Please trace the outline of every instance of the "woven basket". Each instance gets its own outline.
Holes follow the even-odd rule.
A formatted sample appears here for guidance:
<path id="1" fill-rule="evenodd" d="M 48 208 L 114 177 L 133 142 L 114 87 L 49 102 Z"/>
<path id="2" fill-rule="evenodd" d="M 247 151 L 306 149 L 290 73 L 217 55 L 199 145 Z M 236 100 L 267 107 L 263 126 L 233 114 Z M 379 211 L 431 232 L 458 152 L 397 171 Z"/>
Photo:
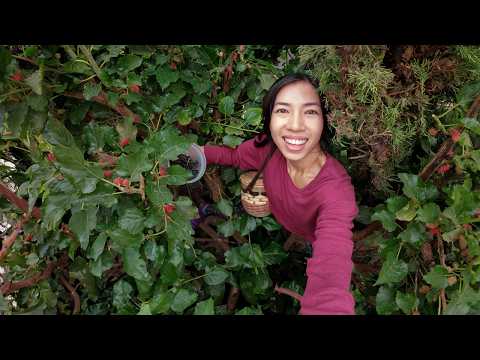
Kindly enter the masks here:
<path id="1" fill-rule="evenodd" d="M 256 174 L 255 170 L 245 173 L 240 176 L 241 188 L 242 188 L 241 195 L 241 202 L 246 212 L 251 215 L 255 217 L 263 217 L 268 216 L 271 212 L 268 198 L 266 195 L 262 177 L 258 178 L 251 191 L 253 194 L 248 193 L 244 191 L 247 187 L 253 178 Z"/>

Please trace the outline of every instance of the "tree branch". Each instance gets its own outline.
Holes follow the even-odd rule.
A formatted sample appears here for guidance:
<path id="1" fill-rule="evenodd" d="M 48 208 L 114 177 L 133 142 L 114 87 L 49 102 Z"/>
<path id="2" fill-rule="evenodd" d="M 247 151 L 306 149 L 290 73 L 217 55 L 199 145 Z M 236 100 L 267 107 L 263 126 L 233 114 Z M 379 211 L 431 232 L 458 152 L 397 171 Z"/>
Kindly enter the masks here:
<path id="1" fill-rule="evenodd" d="M 79 313 L 81 306 L 80 298 L 78 294 L 71 284 L 67 281 L 63 275 L 60 275 L 59 279 L 62 284 L 69 292 L 74 304 L 74 308 L 72 314 L 74 315 Z"/>
<path id="2" fill-rule="evenodd" d="M 61 258 L 57 261 L 49 262 L 46 267 L 43 271 L 35 274 L 31 277 L 26 279 L 15 282 L 9 282 L 5 283 L 0 286 L 0 292 L 5 296 L 17 291 L 23 288 L 30 287 L 50 277 L 54 269 L 58 267 L 65 267 L 68 261 L 68 254 L 64 253 Z"/>
<path id="3" fill-rule="evenodd" d="M 90 65 L 96 74 L 99 79 L 101 80 L 101 70 L 100 68 L 93 57 L 90 50 L 84 45 L 79 45 L 80 50 L 87 59 Z"/>
<path id="4" fill-rule="evenodd" d="M 14 243 L 17 237 L 20 233 L 24 224 L 31 218 L 28 216 L 22 216 L 22 217 L 17 223 L 14 228 L 14 229 L 11 234 L 4 239 L 2 243 L 2 247 L 0 251 L 0 261 L 5 257 L 8 251 Z"/>
<path id="5" fill-rule="evenodd" d="M 12 191 L 2 182 L 0 180 L 0 195 L 3 195 L 7 200 L 25 213 L 28 214 L 28 202 L 24 199 L 18 196 Z M 40 219 L 41 217 L 41 211 L 39 208 L 35 207 L 32 210 L 31 215 L 36 219 Z"/>

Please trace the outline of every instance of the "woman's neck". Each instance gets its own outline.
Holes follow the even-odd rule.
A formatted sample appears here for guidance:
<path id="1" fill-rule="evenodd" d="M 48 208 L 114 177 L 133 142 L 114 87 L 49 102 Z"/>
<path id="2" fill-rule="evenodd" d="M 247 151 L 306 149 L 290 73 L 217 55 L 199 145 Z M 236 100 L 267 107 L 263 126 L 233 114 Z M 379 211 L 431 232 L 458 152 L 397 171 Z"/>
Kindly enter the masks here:
<path id="1" fill-rule="evenodd" d="M 319 145 L 318 148 L 312 151 L 305 157 L 299 160 L 293 161 L 287 159 L 287 165 L 289 172 L 293 173 L 297 175 L 308 175 L 317 174 L 323 166 L 325 162 L 326 158 L 325 154 L 321 149 Z"/>

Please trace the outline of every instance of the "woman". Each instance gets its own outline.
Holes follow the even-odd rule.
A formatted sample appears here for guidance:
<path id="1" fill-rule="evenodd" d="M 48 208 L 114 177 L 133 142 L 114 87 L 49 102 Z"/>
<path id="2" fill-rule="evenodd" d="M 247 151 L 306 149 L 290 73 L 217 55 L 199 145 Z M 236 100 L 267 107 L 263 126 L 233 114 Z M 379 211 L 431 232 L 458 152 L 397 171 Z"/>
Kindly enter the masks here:
<path id="1" fill-rule="evenodd" d="M 311 243 L 313 252 L 312 257 L 307 260 L 307 284 L 301 303 L 300 314 L 354 314 L 354 300 L 349 290 L 353 264 L 351 259 L 353 247 L 352 236 L 353 220 L 358 212 L 355 200 L 355 193 L 348 174 L 340 162 L 327 153 L 320 143 L 325 121 L 321 99 L 311 79 L 304 74 L 290 74 L 281 78 L 274 83 L 264 98 L 263 105 L 264 134 L 244 142 L 235 149 L 222 146 L 205 145 L 203 148 L 208 164 L 215 164 L 238 167 L 244 170 L 259 169 L 272 148 L 276 147 L 263 172 L 263 179 L 266 193 L 270 201 L 271 212 L 277 221 L 289 231 L 301 236 Z"/>

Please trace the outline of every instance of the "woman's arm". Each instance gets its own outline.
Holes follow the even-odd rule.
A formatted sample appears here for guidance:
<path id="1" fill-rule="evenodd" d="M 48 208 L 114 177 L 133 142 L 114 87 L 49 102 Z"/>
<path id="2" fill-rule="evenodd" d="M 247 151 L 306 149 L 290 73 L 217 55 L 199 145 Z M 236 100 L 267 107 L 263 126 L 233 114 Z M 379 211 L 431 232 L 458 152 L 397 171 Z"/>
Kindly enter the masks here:
<path id="1" fill-rule="evenodd" d="M 319 213 L 317 221 L 313 246 L 313 257 L 307 260 L 307 285 L 301 303 L 300 315 L 355 315 L 355 303 L 352 295 L 349 290 L 353 266 L 352 257 L 353 246 L 352 237 L 353 220 L 358 212 L 352 186 L 350 191 L 343 195 L 341 199 L 330 199 Z"/>
<path id="2" fill-rule="evenodd" d="M 202 147 L 207 160 L 207 164 L 214 164 L 237 167 L 243 170 L 249 170 L 258 169 L 266 155 L 269 148 L 269 145 L 257 148 L 254 144 L 254 139 L 250 139 L 245 141 L 234 149 L 230 148 L 226 146 L 206 145 Z"/>

